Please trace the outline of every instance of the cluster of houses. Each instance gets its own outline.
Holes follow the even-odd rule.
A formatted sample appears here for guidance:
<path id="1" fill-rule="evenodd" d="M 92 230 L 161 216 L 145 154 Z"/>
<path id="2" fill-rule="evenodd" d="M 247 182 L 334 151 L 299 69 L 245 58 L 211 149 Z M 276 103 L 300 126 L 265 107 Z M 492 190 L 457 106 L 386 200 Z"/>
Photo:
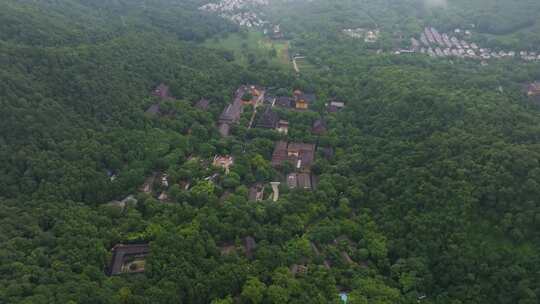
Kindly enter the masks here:
<path id="1" fill-rule="evenodd" d="M 271 105 L 272 107 L 275 106 L 283 108 L 301 110 L 308 110 L 312 106 L 316 99 L 315 94 L 305 93 L 299 90 L 295 90 L 293 93 L 293 97 L 287 96 L 269 96 L 265 99 L 265 103 Z"/>
<path id="2" fill-rule="evenodd" d="M 117 244 L 111 249 L 112 257 L 108 269 L 108 275 L 113 276 L 128 274 L 142 273 L 145 271 L 146 261 L 151 252 L 151 246 L 147 243 L 140 244 Z M 253 258 L 253 253 L 257 246 L 255 239 L 251 236 L 247 236 L 242 239 L 242 250 L 244 255 L 249 258 Z M 226 244 L 220 247 L 221 253 L 223 255 L 227 255 L 237 250 L 236 246 L 232 244 Z"/>
<path id="3" fill-rule="evenodd" d="M 209 3 L 200 7 L 200 10 L 216 13 L 225 18 L 230 20 L 239 25 L 251 28 L 260 27 L 268 23 L 261 18 L 259 13 L 255 12 L 258 7 L 268 5 L 269 1 L 267 0 L 222 0 L 215 3 Z"/>
<path id="4" fill-rule="evenodd" d="M 514 51 L 497 51 L 482 47 L 473 42 L 468 42 L 464 39 L 470 38 L 473 34 L 468 30 L 455 29 L 453 36 L 446 33 L 440 33 L 435 27 L 425 27 L 419 38 L 411 38 L 411 50 L 402 50 L 396 51 L 396 54 L 407 53 L 420 53 L 429 55 L 431 57 L 452 57 L 476 59 L 485 61 L 491 59 L 514 58 L 520 58 L 526 61 L 531 61 L 540 60 L 540 54 L 536 52 L 532 52 L 522 51 L 518 52 Z"/>
<path id="5" fill-rule="evenodd" d="M 258 86 L 250 85 L 249 86 L 243 85 L 236 92 L 233 102 L 225 107 L 218 121 L 218 128 L 221 135 L 227 137 L 230 133 L 231 125 L 238 122 L 245 105 L 252 105 L 255 111 L 258 106 L 264 106 L 264 110 L 260 114 L 255 126 L 259 128 L 275 130 L 280 133 L 284 134 L 288 134 L 289 126 L 289 121 L 280 118 L 274 107 L 278 107 L 293 110 L 303 111 L 308 110 L 315 101 L 316 98 L 314 94 L 307 94 L 299 90 L 293 91 L 293 97 L 287 96 L 274 96 L 266 95 L 266 89 Z M 277 168 L 282 166 L 286 160 L 294 163 L 297 172 L 291 173 L 287 176 L 287 185 L 292 189 L 299 188 L 308 190 L 311 189 L 313 184 L 310 169 L 315 157 L 315 145 L 311 144 L 297 143 L 288 143 L 281 141 L 277 143 L 272 159 L 272 165 Z M 264 185 L 257 184 L 250 188 L 249 197 L 250 201 L 260 201 L 264 199 Z M 231 156 L 219 156 L 214 161 L 214 165 L 228 170 L 229 166 L 233 164 L 233 160 Z M 318 123 L 314 129 L 318 132 L 323 132 L 324 124 Z M 278 195 L 276 193 L 277 189 L 274 187 L 274 198 L 277 200 Z"/>
<path id="6" fill-rule="evenodd" d="M 526 86 L 526 92 L 528 97 L 532 99 L 540 101 L 540 81 L 536 81 L 531 83 Z"/>
<path id="7" fill-rule="evenodd" d="M 258 121 L 256 126 L 259 128 L 268 129 L 273 129 L 283 134 L 287 135 L 289 128 L 289 122 L 286 120 L 280 119 L 278 114 L 274 111 L 273 111 L 272 107 L 265 107 L 264 111 L 260 117 Z"/>
<path id="8" fill-rule="evenodd" d="M 373 43 L 375 42 L 379 39 L 380 31 L 379 29 L 371 30 L 360 28 L 351 29 L 353 28 L 347 28 L 349 29 L 343 29 L 342 32 L 345 35 L 351 38 L 358 39 L 364 39 L 364 42 L 369 43 Z"/>
<path id="9" fill-rule="evenodd" d="M 272 25 L 269 29 L 267 28 L 264 29 L 263 32 L 265 35 L 269 35 L 272 39 L 279 40 L 284 38 L 284 35 L 282 31 L 281 30 L 281 25 L 277 24 L 278 25 Z"/>
<path id="10" fill-rule="evenodd" d="M 229 136 L 233 125 L 238 123 L 246 106 L 252 106 L 254 112 L 250 124 L 257 128 L 274 130 L 284 135 L 289 134 L 289 122 L 281 118 L 276 108 L 286 109 L 292 111 L 307 111 L 313 106 L 316 100 L 315 94 L 305 93 L 300 90 L 294 90 L 290 96 L 283 96 L 268 94 L 266 88 L 255 85 L 242 85 L 235 92 L 232 102 L 225 107 L 219 117 L 217 127 L 222 138 Z M 314 144 L 278 141 L 276 145 L 271 162 L 274 168 L 282 168 L 287 161 L 294 170 L 283 177 L 288 188 L 310 190 L 315 187 L 316 181 L 311 172 L 311 166 L 314 161 L 317 148 Z M 168 202 L 169 176 L 162 172 L 154 172 L 151 176 L 147 177 L 139 190 L 144 193 L 151 195 L 163 202 Z M 150 94 L 155 97 L 156 103 L 148 108 L 147 113 L 160 114 L 160 101 L 174 99 L 168 86 L 160 83 Z M 229 174 L 231 168 L 234 164 L 234 157 L 230 155 L 216 155 L 211 162 L 214 167 L 223 169 L 225 174 Z M 251 187 L 249 194 L 250 201 L 264 201 L 264 185 L 257 184 Z M 318 119 L 313 122 L 311 133 L 320 136 L 326 134 L 327 128 L 324 119 Z M 346 106 L 342 101 L 331 100 L 325 104 L 328 113 L 334 113 L 341 110 Z M 210 102 L 203 98 L 194 104 L 195 107 L 204 110 L 208 109 Z M 273 198 L 276 202 L 279 197 L 279 181 L 272 185 Z M 329 147 L 319 148 L 325 157 L 330 157 L 333 153 Z M 220 174 L 215 174 L 205 179 L 211 181 L 215 181 Z M 182 185 L 182 189 L 189 190 L 190 184 Z M 128 204 L 122 201 L 114 204 L 124 206 Z M 258 107 L 263 110 L 257 112 Z"/>
<path id="11" fill-rule="evenodd" d="M 254 6 L 265 6 L 269 4 L 269 0 L 221 0 L 221 1 L 209 3 L 200 7 L 200 9 L 209 11 L 214 12 L 232 12 L 241 10 L 245 10 Z"/>
<path id="12" fill-rule="evenodd" d="M 280 96 L 269 94 L 265 88 L 252 85 L 244 85 L 237 89 L 232 103 L 227 105 L 220 116 L 218 123 L 219 132 L 223 136 L 229 136 L 232 125 L 238 123 L 245 105 L 253 105 L 255 115 L 258 107 L 264 108 L 258 113 L 258 118 L 254 125 L 257 128 L 274 130 L 285 135 L 289 133 L 289 121 L 281 119 L 276 107 L 293 111 L 305 111 L 310 109 L 316 100 L 315 94 L 305 93 L 300 90 L 293 91 L 292 96 Z M 316 179 L 311 173 L 311 167 L 315 159 L 316 145 L 308 143 L 278 141 L 275 146 L 271 161 L 272 166 L 277 169 L 284 169 L 287 162 L 291 170 L 284 178 L 288 188 L 295 189 L 312 190 L 316 185 Z M 249 189 L 249 201 L 264 201 L 264 185 L 256 184 Z M 234 162 L 233 156 L 215 156 L 214 165 L 228 171 Z M 326 133 L 327 127 L 324 119 L 318 119 L 313 122 L 311 133 L 320 136 Z M 333 100 L 326 104 L 327 112 L 332 113 L 340 111 L 345 107 L 344 102 Z M 279 193 L 278 187 L 281 182 L 277 182 L 272 185 L 274 201 L 278 199 Z M 333 154 L 330 148 L 320 148 L 323 154 L 329 157 Z"/>
<path id="13" fill-rule="evenodd" d="M 255 126 L 259 128 L 272 129 L 285 135 L 288 134 L 289 126 L 288 121 L 281 119 L 273 108 L 277 107 L 294 111 L 305 111 L 310 109 L 316 99 L 315 94 L 308 94 L 296 89 L 291 96 L 276 96 L 266 95 L 266 89 L 262 87 L 253 85 L 243 85 L 236 90 L 232 103 L 226 106 L 219 118 L 218 125 L 219 132 L 223 136 L 228 136 L 232 125 L 238 123 L 245 106 L 250 104 L 254 109 L 254 118 L 258 106 L 264 106 L 264 110 L 260 114 Z M 312 190 L 316 185 L 316 179 L 310 171 L 315 160 L 317 147 L 314 143 L 290 142 L 281 140 L 276 143 L 272 156 L 271 165 L 278 170 L 289 168 L 283 178 L 288 188 L 295 189 Z M 150 253 L 150 245 L 146 244 L 118 244 L 112 248 L 112 258 L 108 268 L 108 275 L 117 275 L 139 273 L 145 272 L 146 259 Z M 155 172 L 147 178 L 138 190 L 155 197 L 164 202 L 168 201 L 167 191 L 170 183 L 168 174 L 161 172 Z M 148 113 L 159 114 L 160 110 L 159 106 L 161 101 L 173 99 L 168 86 L 161 84 L 151 94 L 156 97 L 156 103 L 147 110 Z M 216 155 L 211 162 L 214 167 L 223 169 L 227 175 L 235 162 L 233 155 Z M 252 186 L 249 190 L 248 197 L 250 201 L 261 201 L 265 199 L 265 186 L 261 182 Z M 243 237 L 242 250 L 246 257 L 251 258 L 256 247 L 256 241 L 252 236 Z M 323 135 L 327 130 L 325 120 L 319 119 L 313 123 L 312 133 L 316 135 Z M 326 104 L 328 112 L 338 112 L 346 106 L 343 102 L 333 100 Z M 110 205 L 124 208 L 129 204 L 138 202 L 132 195 L 123 200 L 111 202 Z M 272 193 L 270 197 L 274 201 L 279 200 L 279 187 L 282 182 L 271 182 Z M 295 274 L 308 272 L 307 266 L 296 264 L 291 267 L 291 271 Z M 225 244 L 221 249 L 222 254 L 228 254 L 239 249 L 233 244 Z M 198 109 L 208 109 L 210 102 L 204 98 L 194 104 Z M 319 148 L 325 156 L 332 155 L 332 148 Z M 214 181 L 220 174 L 215 174 L 204 179 Z M 185 184 L 180 183 L 182 189 L 189 189 L 189 183 Z"/>
<path id="14" fill-rule="evenodd" d="M 280 168 L 284 167 L 285 163 L 288 162 L 293 168 L 293 172 L 289 173 L 286 178 L 287 182 L 287 186 L 291 189 L 297 189 L 310 190 L 313 188 L 314 182 L 311 172 L 311 168 L 315 159 L 315 150 L 316 148 L 314 144 L 304 143 L 290 143 L 283 141 L 278 141 L 275 146 L 271 162 L 273 167 Z"/>
<path id="15" fill-rule="evenodd" d="M 146 261 L 151 252 L 151 246 L 147 243 L 141 243 L 139 244 L 117 244 L 111 249 L 112 257 L 108 269 L 108 274 L 111 276 L 141 273 L 145 272 Z M 219 246 L 221 255 L 228 255 L 240 251 L 249 259 L 253 258 L 257 245 L 255 238 L 251 236 L 244 236 L 239 247 L 233 243 L 224 243 Z M 343 263 L 350 265 L 360 265 L 353 260 L 347 251 L 356 246 L 347 236 L 341 236 L 332 241 L 331 245 L 337 247 L 346 247 L 348 250 L 340 250 L 340 258 Z M 309 270 L 307 258 L 301 258 L 298 262 L 290 266 L 290 270 L 293 275 L 306 275 Z M 328 269 L 332 268 L 332 261 L 327 259 L 315 243 L 310 242 L 311 248 L 317 258 L 324 258 L 323 263 L 324 267 Z"/>
<path id="16" fill-rule="evenodd" d="M 276 130 L 284 134 L 288 133 L 289 124 L 288 121 L 280 119 L 278 114 L 272 108 L 277 107 L 293 110 L 304 111 L 309 109 L 314 103 L 316 98 L 314 94 L 306 94 L 299 90 L 294 91 L 293 97 L 287 96 L 276 96 L 266 95 L 266 89 L 261 87 L 252 85 L 248 86 L 244 85 L 239 88 L 236 92 L 233 101 L 225 107 L 218 120 L 218 129 L 220 134 L 224 137 L 229 136 L 231 128 L 234 124 L 238 123 L 243 112 L 244 106 L 249 105 L 253 106 L 255 111 L 258 106 L 264 106 L 264 109 L 257 122 L 256 127 Z M 337 109 L 335 105 L 330 106 L 333 110 Z"/>
<path id="17" fill-rule="evenodd" d="M 145 271 L 146 261 L 151 253 L 151 246 L 147 243 L 141 244 L 117 244 L 111 249 L 112 257 L 108 269 L 108 275 L 115 276 L 142 273 Z M 257 243 L 254 237 L 249 235 L 242 238 L 238 244 L 231 242 L 220 244 L 218 248 L 222 256 L 226 256 L 237 253 L 243 254 L 247 259 L 253 259 L 257 247 Z M 336 258 L 346 265 L 360 267 L 367 267 L 367 263 L 354 261 L 348 252 L 357 249 L 358 245 L 347 237 L 343 235 L 333 240 L 329 247 L 338 248 L 339 256 Z M 301 257 L 294 264 L 290 265 L 289 270 L 292 275 L 296 277 L 309 275 L 310 267 L 313 261 L 306 257 Z M 328 252 L 322 251 L 316 243 L 310 241 L 311 250 L 316 258 L 322 261 L 322 265 L 327 269 L 331 269 L 334 265 L 328 256 Z M 341 303 L 348 303 L 350 290 L 337 285 L 338 292 L 337 296 Z M 427 297 L 424 295 L 418 297 L 418 303 Z"/>
<path id="18" fill-rule="evenodd" d="M 235 96 L 232 103 L 227 105 L 219 117 L 218 126 L 219 133 L 224 137 L 229 136 L 232 125 L 238 123 L 240 119 L 244 109 L 244 105 L 252 105 L 256 107 L 263 101 L 265 94 L 265 89 L 260 87 L 254 86 L 242 86 L 235 91 Z"/>

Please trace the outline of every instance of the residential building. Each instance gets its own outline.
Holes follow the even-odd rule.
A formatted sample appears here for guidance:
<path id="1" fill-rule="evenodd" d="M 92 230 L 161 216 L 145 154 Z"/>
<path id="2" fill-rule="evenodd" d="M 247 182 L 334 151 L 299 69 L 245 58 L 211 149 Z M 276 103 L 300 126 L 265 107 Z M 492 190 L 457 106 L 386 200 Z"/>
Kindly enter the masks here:
<path id="1" fill-rule="evenodd" d="M 263 103 L 264 105 L 268 105 L 273 106 L 275 104 L 276 98 L 277 97 L 267 94 L 265 94 L 265 99 L 264 97 Z"/>
<path id="2" fill-rule="evenodd" d="M 288 159 L 291 160 L 294 165 L 296 170 L 305 171 L 310 171 L 312 163 L 314 162 L 315 154 L 315 144 L 299 143 L 289 143 L 287 149 Z"/>
<path id="3" fill-rule="evenodd" d="M 287 184 L 290 189 L 294 189 L 311 190 L 313 187 L 312 181 L 311 174 L 307 173 L 290 173 L 287 177 Z"/>
<path id="4" fill-rule="evenodd" d="M 255 106 L 264 99 L 264 97 L 265 91 L 263 87 L 251 85 L 252 86 L 241 86 L 237 91 L 237 96 L 241 98 L 243 103 L 246 105 L 251 105 Z M 246 95 L 252 96 L 250 100 L 245 100 Z"/>
<path id="5" fill-rule="evenodd" d="M 236 92 L 235 98 L 231 104 L 227 105 L 221 114 L 219 118 L 218 125 L 219 133 L 224 137 L 229 135 L 231 125 L 236 123 L 240 120 L 243 109 L 243 104 L 242 97 L 245 91 L 240 87 Z"/>
<path id="6" fill-rule="evenodd" d="M 288 152 L 287 148 L 288 146 L 287 142 L 283 141 L 278 141 L 275 146 L 272 158 L 272 165 L 275 166 L 279 166 L 283 164 L 284 162 L 288 160 Z"/>
<path id="7" fill-rule="evenodd" d="M 316 98 L 314 94 L 306 94 L 302 93 L 302 94 L 295 95 L 295 108 L 298 109 L 302 110 L 306 110 L 314 103 Z"/>
<path id="8" fill-rule="evenodd" d="M 228 155 L 222 156 L 217 155 L 214 157 L 213 164 L 216 167 L 222 168 L 224 169 L 226 174 L 229 174 L 230 170 L 230 168 L 234 163 L 234 159 L 233 157 Z"/>
<path id="9" fill-rule="evenodd" d="M 309 171 L 314 160 L 314 155 L 315 145 L 311 144 L 299 143 L 292 143 L 288 144 L 283 141 L 281 141 L 276 144 L 273 155 L 272 160 L 272 165 L 276 167 L 283 165 L 284 161 L 289 161 L 293 165 L 296 170 L 303 171 Z"/>
<path id="10" fill-rule="evenodd" d="M 534 82 L 528 85 L 527 95 L 531 97 L 535 97 L 540 96 L 540 81 L 538 82 Z"/>
<path id="11" fill-rule="evenodd" d="M 287 177 L 287 185 L 290 189 L 294 189 L 298 188 L 298 177 L 296 173 L 290 173 Z"/>
<path id="12" fill-rule="evenodd" d="M 379 34 L 379 30 L 374 30 L 372 31 L 367 31 L 364 41 L 367 43 L 373 43 L 377 41 L 378 39 Z"/>
<path id="13" fill-rule="evenodd" d="M 163 174 L 161 177 L 161 186 L 165 188 L 168 188 L 169 184 L 168 178 L 168 174 Z"/>
<path id="14" fill-rule="evenodd" d="M 281 133 L 287 135 L 288 133 L 289 126 L 289 122 L 285 120 L 279 120 L 276 130 Z"/>
<path id="15" fill-rule="evenodd" d="M 341 110 L 345 107 L 345 103 L 344 102 L 336 101 L 331 101 L 330 103 L 326 104 L 328 112 L 333 113 L 337 112 Z"/>
<path id="16" fill-rule="evenodd" d="M 275 105 L 280 107 L 289 108 L 293 107 L 294 103 L 292 99 L 290 97 L 286 96 L 278 96 L 275 101 Z"/>

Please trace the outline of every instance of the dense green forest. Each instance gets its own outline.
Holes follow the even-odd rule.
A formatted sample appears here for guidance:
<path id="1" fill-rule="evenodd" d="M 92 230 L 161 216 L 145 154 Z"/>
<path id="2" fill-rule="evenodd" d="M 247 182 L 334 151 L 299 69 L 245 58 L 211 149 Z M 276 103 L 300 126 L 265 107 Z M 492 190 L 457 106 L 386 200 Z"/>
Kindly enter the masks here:
<path id="1" fill-rule="evenodd" d="M 538 46 L 540 42 L 540 24 L 538 16 L 540 12 L 540 2 L 533 0 L 508 1 L 504 0 L 378 0 L 348 0 L 328 1 L 324 0 L 302 1 L 283 1 L 287 4 L 270 6 L 267 13 L 273 22 L 281 24 L 288 38 L 304 40 L 321 34 L 325 39 L 335 37 L 343 28 L 356 28 L 379 29 L 383 32 L 381 42 L 376 45 L 380 48 L 388 48 L 395 44 L 396 36 L 405 36 L 407 43 L 410 36 L 416 34 L 425 26 L 434 26 L 443 31 L 452 31 L 457 28 L 474 30 L 474 40 L 488 47 L 495 48 L 514 48 L 538 51 Z"/>
<path id="2" fill-rule="evenodd" d="M 280 22 L 293 50 L 307 55 L 314 70 L 299 74 L 275 59 L 276 54 L 241 46 L 238 53 L 218 46 L 227 37 L 254 37 L 226 19 L 198 9 L 206 0 L 90 1 L 80 0 L 30 1 L 5 0 L 0 3 L 0 275 L 0 303 L 40 304 L 45 303 L 192 303 L 196 304 L 269 303 L 341 303 L 340 292 L 348 295 L 348 304 L 424 303 L 429 304 L 532 304 L 540 302 L 540 110 L 522 91 L 523 84 L 540 79 L 540 64 L 503 61 L 484 66 L 467 60 L 439 60 L 417 55 L 376 54 L 371 46 L 338 35 L 343 26 L 393 28 L 409 34 L 429 23 L 440 26 L 444 19 L 478 23 L 480 29 L 502 43 L 536 35 L 522 30 L 537 25 L 538 5 L 533 1 L 521 1 L 507 11 L 504 1 L 452 1 L 444 11 L 431 9 L 419 1 L 286 1 L 266 8 L 268 17 Z M 280 96 L 297 89 L 317 95 L 309 111 L 275 110 L 290 125 L 288 135 L 249 126 L 251 105 L 247 107 L 229 137 L 221 137 L 216 125 L 222 109 L 232 101 L 235 90 L 243 84 L 257 84 Z M 276 140 L 317 144 L 314 168 L 318 186 L 311 191 L 282 187 L 280 200 L 249 201 L 250 187 L 282 179 L 284 172 L 270 165 Z M 113 247 L 118 244 L 150 244 L 144 273 L 109 276 Z M 228 174 L 211 164 L 215 155 L 233 155 L 235 161 Z M 167 173 L 169 188 L 154 180 L 152 194 L 141 190 L 142 184 L 159 173 Z M 172 98 L 162 100 L 151 94 L 161 82 L 170 86 Z M 344 101 L 345 109 L 329 113 L 325 104 L 333 100 Z M 310 131 L 315 121 L 323 119 L 328 131 L 318 135 Z M 201 98 L 210 101 L 208 110 L 195 106 Z M 246 248 L 246 237 L 257 242 L 251 253 Z M 125 208 L 116 203 L 133 194 Z M 168 199 L 157 199 L 161 190 L 167 190 Z M 157 114 L 146 110 L 158 104 Z"/>

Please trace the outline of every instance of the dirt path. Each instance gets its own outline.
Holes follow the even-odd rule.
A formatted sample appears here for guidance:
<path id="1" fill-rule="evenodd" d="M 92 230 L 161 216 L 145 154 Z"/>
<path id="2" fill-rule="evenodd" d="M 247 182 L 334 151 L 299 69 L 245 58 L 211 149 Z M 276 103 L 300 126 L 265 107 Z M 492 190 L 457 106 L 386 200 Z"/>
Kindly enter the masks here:
<path id="1" fill-rule="evenodd" d="M 253 108 L 253 112 L 248 126 L 248 130 L 252 128 L 253 126 L 254 121 L 257 113 L 258 106 L 263 103 L 265 95 L 266 94 L 261 94 L 261 95 L 255 104 Z"/>
<path id="2" fill-rule="evenodd" d="M 296 73 L 300 73 L 300 70 L 297 63 L 297 59 L 302 59 L 306 58 L 302 56 L 298 56 L 293 58 L 293 66 Z"/>
<path id="3" fill-rule="evenodd" d="M 300 73 L 298 66 L 296 62 L 296 58 L 293 58 L 293 67 L 296 73 Z"/>
<path id="4" fill-rule="evenodd" d="M 252 128 L 257 112 L 257 107 L 254 107 L 254 109 L 251 117 L 250 120 L 248 127 L 248 130 Z"/>

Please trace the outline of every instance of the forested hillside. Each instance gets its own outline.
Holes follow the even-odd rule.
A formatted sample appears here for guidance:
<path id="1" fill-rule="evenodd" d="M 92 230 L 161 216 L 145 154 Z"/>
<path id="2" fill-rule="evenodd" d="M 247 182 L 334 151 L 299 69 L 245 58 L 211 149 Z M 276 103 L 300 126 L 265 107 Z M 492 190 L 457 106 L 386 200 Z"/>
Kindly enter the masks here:
<path id="1" fill-rule="evenodd" d="M 4 1 L 0 5 L 0 277 L 0 303 L 48 304 L 143 303 L 246 304 L 250 303 L 455 304 L 464 303 L 533 304 L 540 300 L 540 109 L 523 91 L 523 84 L 540 79 L 539 64 L 503 60 L 485 66 L 466 60 L 438 60 L 419 55 L 401 56 L 375 52 L 373 46 L 335 34 L 345 26 L 372 26 L 351 23 L 366 12 L 382 27 L 393 24 L 414 30 L 436 14 L 417 3 L 386 1 L 382 4 L 348 1 L 282 2 L 266 11 L 273 18 L 279 17 L 292 51 L 306 55 L 312 67 L 309 73 L 295 73 L 262 47 L 247 44 L 220 49 L 221 42 L 256 37 L 217 15 L 199 9 L 206 1 L 187 0 L 119 1 Z M 284 142 L 314 148 L 309 187 L 288 187 L 303 162 L 275 165 L 277 147 Z M 241 85 L 254 85 L 249 93 L 239 95 L 243 110 L 225 138 L 218 128 Z M 143 246 L 150 253 L 128 260 L 132 268 L 112 272 L 119 244 Z M 275 124 L 288 126 L 287 132 L 263 127 L 267 113 Z M 281 181 L 279 199 L 274 201 L 270 182 Z M 310 101 L 307 110 L 289 106 L 303 98 Z M 249 102 L 264 89 L 264 106 Z M 507 14 L 497 7 L 485 11 L 481 16 Z M 485 0 L 477 0 L 460 8 L 472 11 Z M 457 1 L 443 17 L 454 18 Z M 264 193 L 254 200 L 251 193 L 262 188 Z M 402 8 L 408 19 L 393 14 Z M 222 163 L 234 158 L 230 168 Z M 161 96 L 159 88 L 171 89 Z"/>
<path id="2" fill-rule="evenodd" d="M 391 41 L 401 35 L 408 36 L 420 30 L 425 26 L 434 26 L 445 31 L 452 31 L 457 28 L 474 30 L 474 39 L 495 48 L 515 47 L 534 50 L 540 42 L 538 15 L 540 11 L 540 2 L 533 0 L 507 1 L 503 0 L 439 0 L 375 0 L 353 1 L 349 0 L 329 1 L 322 0 L 304 1 L 284 1 L 287 5 L 277 5 L 268 7 L 268 14 L 273 22 L 281 24 L 289 39 L 300 36 L 304 38 L 322 34 L 325 38 L 332 38 L 345 28 L 379 29 L 383 31 L 381 43 L 376 44 L 379 48 L 392 46 Z"/>
<path id="3" fill-rule="evenodd" d="M 0 39 L 6 42 L 44 46 L 73 45 L 84 43 L 100 43 L 129 32 L 151 32 L 155 35 L 175 35 L 182 40 L 195 40 L 202 41 L 210 36 L 235 30 L 233 26 L 220 19 L 197 10 L 203 1 L 160 0 L 150 1 L 143 0 L 125 1 L 91 1 L 65 0 L 59 1 L 45 0 L 43 1 L 3 1 L 0 5 L 0 22 L 3 30 L 0 34 Z"/>

